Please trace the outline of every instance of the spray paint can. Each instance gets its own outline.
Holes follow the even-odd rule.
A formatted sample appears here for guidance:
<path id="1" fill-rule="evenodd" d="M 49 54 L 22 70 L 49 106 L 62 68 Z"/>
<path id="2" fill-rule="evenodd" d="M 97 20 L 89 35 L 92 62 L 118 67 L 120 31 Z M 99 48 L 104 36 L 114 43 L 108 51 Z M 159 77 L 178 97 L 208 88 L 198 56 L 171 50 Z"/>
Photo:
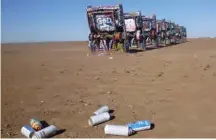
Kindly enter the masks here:
<path id="1" fill-rule="evenodd" d="M 89 125 L 93 126 L 107 121 L 111 119 L 111 115 L 107 112 L 104 113 L 90 117 L 90 119 L 88 121 Z"/>
<path id="2" fill-rule="evenodd" d="M 126 125 L 135 131 L 148 130 L 151 128 L 151 124 L 150 121 L 146 120 L 142 120 L 141 121 L 133 122 Z"/>
<path id="3" fill-rule="evenodd" d="M 103 106 L 101 107 L 93 113 L 96 115 L 98 115 L 109 111 L 109 107 L 107 106 Z"/>
<path id="4" fill-rule="evenodd" d="M 30 118 L 30 123 L 31 127 L 37 131 L 42 129 L 42 125 L 40 121 L 34 118 L 32 118 L 31 120 Z"/>
<path id="5" fill-rule="evenodd" d="M 43 138 L 47 138 L 52 136 L 56 134 L 57 130 L 55 126 L 51 125 L 38 131 L 34 133 L 35 134 L 31 137 L 37 139 Z"/>
<path id="6" fill-rule="evenodd" d="M 105 134 L 114 135 L 125 136 L 129 136 L 133 134 L 134 132 L 131 128 L 127 126 L 115 125 L 111 125 L 107 124 L 106 126 L 105 124 L 104 130 Z"/>
<path id="7" fill-rule="evenodd" d="M 35 131 L 31 126 L 27 125 L 23 126 L 21 129 L 21 133 L 28 138 L 32 138 L 33 135 Z"/>

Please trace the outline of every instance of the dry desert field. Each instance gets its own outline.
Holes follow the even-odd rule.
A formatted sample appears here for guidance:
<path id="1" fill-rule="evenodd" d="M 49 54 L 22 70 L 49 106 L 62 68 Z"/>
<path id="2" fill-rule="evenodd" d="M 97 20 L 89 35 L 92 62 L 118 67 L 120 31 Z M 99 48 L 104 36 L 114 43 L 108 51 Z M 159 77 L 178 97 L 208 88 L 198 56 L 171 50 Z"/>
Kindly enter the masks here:
<path id="1" fill-rule="evenodd" d="M 56 126 L 57 128 L 65 131 L 54 137 L 57 138 L 122 138 L 118 136 L 105 135 L 103 129 L 106 124 L 116 124 L 123 125 L 129 122 L 148 119 L 155 124 L 154 129 L 147 131 L 141 131 L 129 138 L 167 138 L 216 137 L 216 39 L 190 39 L 189 42 L 169 47 L 141 52 L 128 54 L 124 53 L 112 53 L 113 59 L 109 59 L 109 56 L 87 56 L 88 50 L 86 42 L 31 43 L 21 44 L 2 44 L 1 50 L 2 63 L 1 122 L 1 137 L 24 138 L 20 131 L 22 126 L 29 123 L 30 118 L 38 118 Z M 115 119 L 94 127 L 88 126 L 88 119 L 100 105 L 107 105 L 114 110 Z"/>

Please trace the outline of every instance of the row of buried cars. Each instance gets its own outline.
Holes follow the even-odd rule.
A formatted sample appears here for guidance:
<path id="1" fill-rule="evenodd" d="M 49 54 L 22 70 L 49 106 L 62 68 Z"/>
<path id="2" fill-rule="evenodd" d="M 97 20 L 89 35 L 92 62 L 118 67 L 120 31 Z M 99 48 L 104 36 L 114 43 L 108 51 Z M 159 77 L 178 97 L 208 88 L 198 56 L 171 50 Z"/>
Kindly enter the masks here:
<path id="1" fill-rule="evenodd" d="M 186 42 L 187 35 L 186 28 L 175 23 L 164 19 L 158 20 L 155 15 L 149 16 L 143 16 L 139 10 L 138 12 L 124 13 L 122 4 L 111 6 L 88 6 L 86 10 L 87 12 L 87 18 L 90 31 L 88 38 L 89 38 L 89 48 L 91 52 L 108 52 L 112 50 L 126 52 L 130 52 L 131 49 L 138 49 L 145 50 L 148 48 L 158 48 L 164 46 Z"/>

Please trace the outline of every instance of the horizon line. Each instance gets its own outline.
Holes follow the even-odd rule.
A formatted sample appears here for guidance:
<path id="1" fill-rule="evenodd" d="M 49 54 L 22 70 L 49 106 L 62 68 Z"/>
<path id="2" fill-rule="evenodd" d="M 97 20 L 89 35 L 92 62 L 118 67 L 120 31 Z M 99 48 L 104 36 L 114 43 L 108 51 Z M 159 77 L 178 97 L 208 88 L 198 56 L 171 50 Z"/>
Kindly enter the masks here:
<path id="1" fill-rule="evenodd" d="M 31 41 L 27 42 L 29 41 L 25 42 L 1 42 L 1 45 L 6 44 L 24 44 L 39 43 L 56 43 L 71 42 L 88 42 L 88 40 L 70 40 L 66 41 Z M 192 39 L 207 38 L 216 38 L 216 37 L 189 37 L 186 39 Z"/>
<path id="2" fill-rule="evenodd" d="M 68 42 L 88 42 L 88 40 L 74 40 L 72 41 L 31 41 L 27 42 L 29 41 L 25 42 L 1 42 L 1 44 L 25 44 L 38 43 L 55 43 Z"/>

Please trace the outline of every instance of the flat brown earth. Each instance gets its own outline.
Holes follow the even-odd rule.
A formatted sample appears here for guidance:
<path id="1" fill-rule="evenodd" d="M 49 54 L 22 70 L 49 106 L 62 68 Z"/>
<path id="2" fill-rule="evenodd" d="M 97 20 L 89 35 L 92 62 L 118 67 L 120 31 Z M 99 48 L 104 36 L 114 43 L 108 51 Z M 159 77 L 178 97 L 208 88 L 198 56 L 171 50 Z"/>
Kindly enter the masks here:
<path id="1" fill-rule="evenodd" d="M 1 107 L 2 111 L 1 122 L 1 129 L 2 137 L 23 137 L 20 132 L 22 126 L 29 123 L 29 119 L 33 117 L 44 120 L 60 129 L 65 129 L 66 131 L 56 136 L 58 138 L 72 138 L 76 137 L 83 138 L 91 137 L 98 138 L 121 138 L 117 136 L 104 135 L 104 124 L 114 124 L 123 125 L 129 122 L 147 119 L 153 122 L 156 127 L 152 130 L 139 132 L 129 138 L 190 137 L 216 137 L 216 39 L 193 39 L 188 42 L 170 47 L 131 54 L 121 53 L 112 53 L 113 59 L 109 59 L 109 56 L 87 56 L 88 51 L 86 42 L 39 43 L 25 44 L 2 44 L 2 96 Z M 88 126 L 88 119 L 101 104 L 106 105 L 115 110 L 114 114 L 116 118 L 106 123 L 93 127 Z"/>

